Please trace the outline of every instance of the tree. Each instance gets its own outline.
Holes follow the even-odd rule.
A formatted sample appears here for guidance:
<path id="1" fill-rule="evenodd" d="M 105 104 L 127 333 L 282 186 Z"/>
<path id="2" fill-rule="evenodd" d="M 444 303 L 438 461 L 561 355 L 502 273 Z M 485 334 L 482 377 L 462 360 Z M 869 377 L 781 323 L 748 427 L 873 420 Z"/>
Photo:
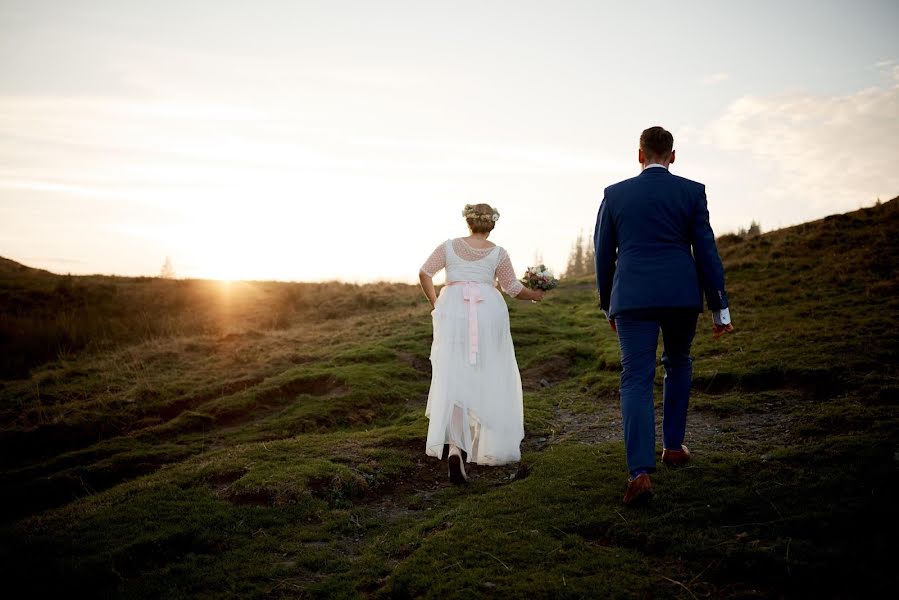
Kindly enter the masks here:
<path id="1" fill-rule="evenodd" d="M 590 239 L 585 241 L 584 262 L 584 275 L 590 275 L 595 273 L 595 247 L 592 239 Z"/>
<path id="2" fill-rule="evenodd" d="M 587 275 L 593 272 L 594 266 L 593 250 L 590 243 L 585 240 L 583 230 L 581 230 L 572 246 L 565 272 L 565 277 L 575 277 Z"/>
<path id="3" fill-rule="evenodd" d="M 760 223 L 753 220 L 750 226 L 748 231 L 748 235 L 751 236 L 760 235 L 761 233 Z"/>
<path id="4" fill-rule="evenodd" d="M 760 223 L 754 220 L 753 220 L 750 225 L 748 229 L 742 227 L 738 229 L 737 235 L 744 238 L 757 236 L 761 234 L 761 230 Z"/>
<path id="5" fill-rule="evenodd" d="M 174 279 L 176 275 L 171 259 L 167 256 L 162 267 L 160 271 L 159 277 L 165 279 Z"/>

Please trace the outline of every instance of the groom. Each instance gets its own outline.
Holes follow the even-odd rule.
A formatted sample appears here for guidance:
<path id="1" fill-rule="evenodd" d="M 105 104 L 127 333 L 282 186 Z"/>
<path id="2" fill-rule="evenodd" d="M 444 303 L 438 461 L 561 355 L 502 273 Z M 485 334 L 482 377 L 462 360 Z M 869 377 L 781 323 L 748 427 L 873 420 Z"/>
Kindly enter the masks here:
<path id="1" fill-rule="evenodd" d="M 723 269 L 710 224 L 704 185 L 669 173 L 668 166 L 675 161 L 672 134 L 659 126 L 642 131 L 638 159 L 642 166 L 642 174 L 606 188 L 599 210 L 594 237 L 597 281 L 601 308 L 618 336 L 621 355 L 620 395 L 629 481 L 623 503 L 631 506 L 648 501 L 653 496 L 650 475 L 656 466 L 653 385 L 656 369 L 656 351 L 660 329 L 663 339 L 662 363 L 665 370 L 663 393 L 663 464 L 676 467 L 688 462 L 691 454 L 683 444 L 692 374 L 691 347 L 704 292 L 709 309 L 713 311 L 713 337 L 732 332 Z"/>

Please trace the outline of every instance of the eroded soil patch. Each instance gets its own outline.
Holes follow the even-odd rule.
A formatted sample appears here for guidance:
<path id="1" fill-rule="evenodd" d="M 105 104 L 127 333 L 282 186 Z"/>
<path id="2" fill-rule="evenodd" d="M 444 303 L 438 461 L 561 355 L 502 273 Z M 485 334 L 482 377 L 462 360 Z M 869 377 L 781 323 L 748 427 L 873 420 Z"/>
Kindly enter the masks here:
<path id="1" fill-rule="evenodd" d="M 570 357 L 564 356 L 554 355 L 536 365 L 522 371 L 521 372 L 522 385 L 524 389 L 532 391 L 551 386 L 564 380 L 569 376 L 573 361 Z"/>

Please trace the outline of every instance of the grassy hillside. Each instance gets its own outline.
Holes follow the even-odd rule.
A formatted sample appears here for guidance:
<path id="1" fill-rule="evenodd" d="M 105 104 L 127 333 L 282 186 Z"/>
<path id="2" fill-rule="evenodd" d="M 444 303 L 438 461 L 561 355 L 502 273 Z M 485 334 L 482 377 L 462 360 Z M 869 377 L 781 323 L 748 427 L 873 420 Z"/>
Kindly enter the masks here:
<path id="1" fill-rule="evenodd" d="M 200 334 L 224 335 L 233 331 L 287 329 L 301 321 L 315 321 L 341 318 L 353 312 L 391 306 L 398 300 L 394 293 L 409 286 L 380 286 L 377 290 L 346 284 L 223 283 L 213 281 L 107 277 L 79 277 L 56 275 L 0 259 L 0 378 L 25 377 L 32 368 L 60 358 L 65 359 L 86 351 L 108 350 L 153 339 Z"/>
<path id="2" fill-rule="evenodd" d="M 855 597 L 888 593 L 898 582 L 891 563 L 896 532 L 899 359 L 899 198 L 880 206 L 746 239 L 728 235 L 720 240 L 737 333 L 713 343 L 705 314 L 695 348 L 695 393 L 686 437 L 696 459 L 684 470 L 659 469 L 656 500 L 645 510 L 621 507 L 625 473 L 617 390 L 617 340 L 598 314 L 592 280 L 570 281 L 540 305 L 510 301 L 513 334 L 525 386 L 526 437 L 520 466 L 471 468 L 473 480 L 465 489 L 449 486 L 440 463 L 423 455 L 431 325 L 424 297 L 412 286 L 215 282 L 63 277 L 0 263 L 0 334 L 5 378 L 0 389 L 0 487 L 5 506 L 0 535 L 4 587 L 38 597 L 77 593 L 128 598 L 283 598 L 340 596 L 410 597 L 513 596 L 698 598 L 703 597 Z"/>

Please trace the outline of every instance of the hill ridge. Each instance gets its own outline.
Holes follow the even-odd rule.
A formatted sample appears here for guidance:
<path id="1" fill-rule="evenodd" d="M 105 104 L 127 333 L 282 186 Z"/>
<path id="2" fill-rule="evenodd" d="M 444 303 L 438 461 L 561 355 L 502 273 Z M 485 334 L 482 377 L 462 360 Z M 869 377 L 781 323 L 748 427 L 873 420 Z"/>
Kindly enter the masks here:
<path id="1" fill-rule="evenodd" d="M 759 236 L 768 236 L 795 229 L 809 226 L 842 216 L 847 216 L 876 207 L 866 207 L 841 213 L 834 213 L 818 219 L 763 232 Z M 0 256 L 0 274 L 10 270 L 14 272 L 26 270 L 46 275 L 63 276 L 69 274 L 58 273 L 43 269 L 31 267 L 11 259 Z M 132 279 L 136 276 L 108 274 L 109 275 L 91 274 L 89 275 L 71 275 L 77 277 L 96 277 Z M 899 205 L 899 195 L 887 201 L 882 202 L 880 206 L 890 206 L 894 208 Z M 728 241 L 741 237 L 734 233 L 725 233 L 718 236 L 718 240 Z M 151 276 L 137 276 L 142 277 L 154 278 Z M 281 283 L 293 283 L 285 281 Z"/>

